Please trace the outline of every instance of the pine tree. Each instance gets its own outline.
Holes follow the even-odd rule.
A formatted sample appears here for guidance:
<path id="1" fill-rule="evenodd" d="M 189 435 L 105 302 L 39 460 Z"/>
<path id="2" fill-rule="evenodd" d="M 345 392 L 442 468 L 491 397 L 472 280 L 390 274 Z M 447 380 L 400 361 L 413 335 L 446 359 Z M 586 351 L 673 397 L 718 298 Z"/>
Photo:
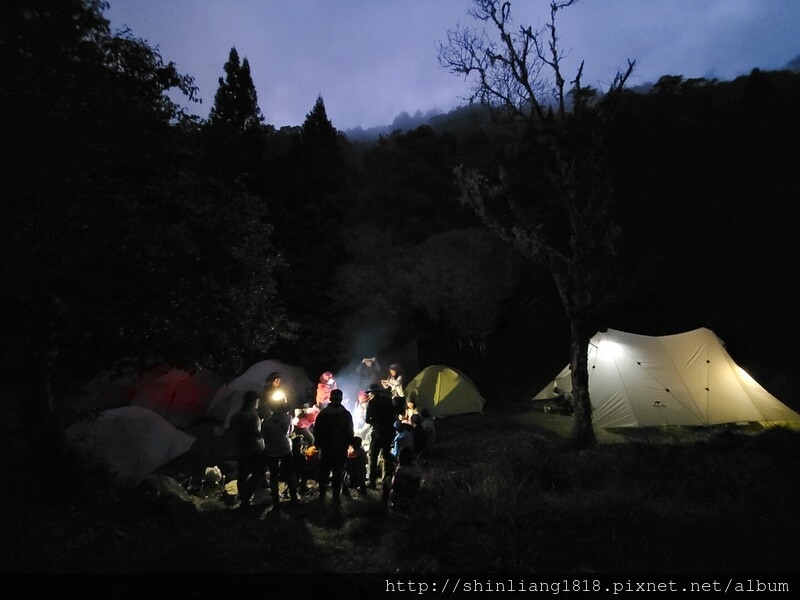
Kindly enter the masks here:
<path id="1" fill-rule="evenodd" d="M 215 95 L 214 104 L 210 112 L 209 120 L 212 125 L 223 125 L 241 133 L 254 130 L 260 127 L 264 119 L 258 105 L 256 90 L 251 75 L 249 62 L 247 58 L 241 60 L 235 47 L 231 47 L 228 60 L 224 66 L 225 78 L 220 77 L 218 90 Z"/>
<path id="2" fill-rule="evenodd" d="M 344 143 L 341 135 L 335 128 L 328 117 L 322 96 L 318 96 L 313 107 L 306 117 L 301 127 L 301 144 L 304 164 L 308 171 L 305 181 L 310 197 L 318 197 L 322 192 L 329 194 L 341 189 L 345 183 L 343 175 L 346 171 L 342 147 Z"/>
<path id="3" fill-rule="evenodd" d="M 336 146 L 337 142 L 337 133 L 332 123 L 328 117 L 322 96 L 319 95 L 311 111 L 306 115 L 306 119 L 302 125 L 302 135 L 306 144 L 327 145 L 329 149 Z"/>

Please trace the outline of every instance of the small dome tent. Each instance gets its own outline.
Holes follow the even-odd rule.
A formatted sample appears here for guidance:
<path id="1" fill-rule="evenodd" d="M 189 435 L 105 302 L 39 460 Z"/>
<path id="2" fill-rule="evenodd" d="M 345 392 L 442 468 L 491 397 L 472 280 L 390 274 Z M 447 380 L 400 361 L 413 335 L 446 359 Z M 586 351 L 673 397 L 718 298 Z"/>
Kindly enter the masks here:
<path id="1" fill-rule="evenodd" d="M 188 451 L 197 439 L 179 430 L 161 416 L 145 408 L 132 406 L 104 410 L 95 421 L 77 423 L 66 429 L 66 438 L 70 444 L 89 459 L 109 466 L 111 470 L 122 476 L 142 477 L 147 475 Z"/>
<path id="2" fill-rule="evenodd" d="M 434 418 L 441 418 L 454 415 L 472 413 L 482 413 L 485 401 L 475 385 L 465 374 L 454 368 L 443 365 L 431 365 L 419 372 L 405 387 L 406 397 L 415 393 L 417 400 L 417 405 L 419 412 L 426 408 Z"/>
<path id="3" fill-rule="evenodd" d="M 208 416 L 224 423 L 223 428 L 227 429 L 229 425 L 231 416 L 241 409 L 244 393 L 249 390 L 261 393 L 264 388 L 266 376 L 278 371 L 281 375 L 281 389 L 285 392 L 292 407 L 301 406 L 315 387 L 306 373 L 302 368 L 286 364 L 280 361 L 272 359 L 267 359 L 254 364 L 242 374 L 229 383 L 219 388 L 213 397 L 207 411 Z"/>
<path id="4" fill-rule="evenodd" d="M 203 370 L 188 371 L 177 369 L 171 369 L 165 373 L 141 385 L 131 401 L 131 406 L 138 406 L 149 409 L 158 414 L 177 427 L 184 427 L 205 415 L 214 394 L 221 382 L 211 373 Z"/>
<path id="5" fill-rule="evenodd" d="M 707 328 L 700 328 L 688 332 L 663 336 L 650 336 L 628 333 L 611 329 L 595 334 L 590 341 L 588 351 L 589 385 L 594 426 L 601 428 L 662 426 L 668 425 L 699 426 L 743 422 L 776 423 L 800 423 L 800 415 L 779 401 L 734 362 L 715 333 Z M 532 399 L 537 400 L 554 398 L 554 385 L 568 392 L 572 390 L 571 374 L 568 365 Z"/>

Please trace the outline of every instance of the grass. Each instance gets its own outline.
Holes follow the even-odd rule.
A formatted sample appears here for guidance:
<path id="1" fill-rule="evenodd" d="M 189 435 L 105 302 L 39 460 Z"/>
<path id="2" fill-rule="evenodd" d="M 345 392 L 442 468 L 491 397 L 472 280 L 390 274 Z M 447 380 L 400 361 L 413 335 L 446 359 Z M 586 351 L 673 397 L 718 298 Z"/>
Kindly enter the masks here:
<path id="1" fill-rule="evenodd" d="M 564 440 L 571 418 L 532 412 L 527 406 L 438 421 L 436 458 L 427 465 L 413 516 L 389 514 L 376 493 L 343 501 L 340 512 L 311 498 L 285 515 L 259 520 L 259 513 L 233 510 L 216 497 L 190 496 L 170 478 L 155 479 L 158 485 L 118 485 L 102 470 L 76 466 L 66 454 L 53 467 L 52 477 L 24 480 L 30 494 L 14 494 L 1 522 L 3 572 L 267 573 L 271 572 L 400 573 L 774 572 L 796 572 L 796 546 L 800 536 L 795 490 L 800 472 L 800 434 L 790 430 L 739 428 L 603 432 L 599 446 L 578 452 L 565 449 Z M 198 461 L 195 475 L 208 465 Z M 188 462 L 172 468 L 192 469 Z"/>

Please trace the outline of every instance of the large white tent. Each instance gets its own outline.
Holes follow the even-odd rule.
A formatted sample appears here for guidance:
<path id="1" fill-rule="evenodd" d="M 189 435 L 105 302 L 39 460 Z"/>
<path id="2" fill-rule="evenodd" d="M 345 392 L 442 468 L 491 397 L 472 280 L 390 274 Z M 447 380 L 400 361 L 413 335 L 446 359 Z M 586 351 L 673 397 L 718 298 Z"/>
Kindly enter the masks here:
<path id="1" fill-rule="evenodd" d="M 800 422 L 800 416 L 772 395 L 734 362 L 715 333 L 707 328 L 699 328 L 688 332 L 664 336 L 650 336 L 628 333 L 611 329 L 593 335 L 588 349 L 589 386 L 594 426 L 602 428 L 658 426 L 668 425 L 697 426 L 744 422 L 779 423 Z M 534 399 L 554 398 L 554 385 L 567 392 L 572 391 L 571 372 L 568 365 Z"/>

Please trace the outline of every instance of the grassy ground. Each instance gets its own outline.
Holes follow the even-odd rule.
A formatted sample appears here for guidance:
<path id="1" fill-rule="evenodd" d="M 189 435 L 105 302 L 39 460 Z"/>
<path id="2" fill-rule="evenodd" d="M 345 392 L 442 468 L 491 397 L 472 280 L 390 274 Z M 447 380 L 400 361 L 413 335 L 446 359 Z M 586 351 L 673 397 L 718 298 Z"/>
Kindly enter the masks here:
<path id="1" fill-rule="evenodd" d="M 308 494 L 297 507 L 260 520 L 261 510 L 233 510 L 213 488 L 188 494 L 177 481 L 201 477 L 206 466 L 228 467 L 224 439 L 204 431 L 192 451 L 174 462 L 148 484 L 120 488 L 111 485 L 102 471 L 76 471 L 72 477 L 53 477 L 60 484 L 45 497 L 13 496 L 2 522 L 3 572 L 267 573 L 272 572 L 393 573 L 764 572 L 795 572 L 800 528 L 796 503 L 796 484 L 800 470 L 800 434 L 780 429 L 647 430 L 626 433 L 598 431 L 599 446 L 579 452 L 567 450 L 563 444 L 571 429 L 571 417 L 534 411 L 528 402 L 480 415 L 466 415 L 437 421 L 438 437 L 435 460 L 428 462 L 413 516 L 389 514 L 375 492 L 346 499 L 338 511 Z"/>

